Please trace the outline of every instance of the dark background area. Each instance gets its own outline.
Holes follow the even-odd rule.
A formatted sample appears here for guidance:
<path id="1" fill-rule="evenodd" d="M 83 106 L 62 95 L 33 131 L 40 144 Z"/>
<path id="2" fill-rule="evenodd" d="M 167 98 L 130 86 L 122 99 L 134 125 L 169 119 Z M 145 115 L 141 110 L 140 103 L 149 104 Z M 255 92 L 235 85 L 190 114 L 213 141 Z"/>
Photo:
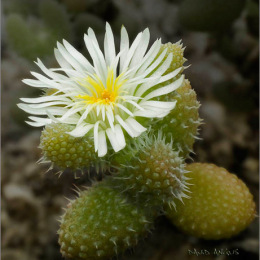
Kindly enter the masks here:
<path id="1" fill-rule="evenodd" d="M 49 166 L 36 164 L 42 153 L 38 147 L 41 129 L 29 127 L 24 123 L 27 115 L 16 107 L 20 97 L 35 96 L 39 94 L 36 90 L 23 84 L 20 80 L 31 77 L 29 72 L 38 70 L 33 62 L 38 57 L 49 67 L 57 66 L 53 52 L 57 40 L 66 39 L 79 50 L 87 55 L 82 35 L 91 26 L 97 34 L 99 41 L 103 41 L 105 20 L 111 24 L 117 43 L 119 42 L 121 25 L 124 24 L 132 41 L 138 32 L 149 26 L 151 34 L 151 42 L 161 37 L 164 43 L 182 41 L 186 47 L 185 56 L 188 60 L 185 65 L 192 65 L 184 72 L 197 93 L 201 105 L 200 114 L 204 121 L 200 133 L 202 140 L 195 143 L 194 161 L 214 163 L 225 168 L 234 173 L 247 184 L 258 206 L 258 185 L 259 181 L 258 168 L 259 134 L 258 91 L 259 73 L 259 2 L 254 0 L 135 0 L 41 0 L 2 0 L 2 64 L 1 68 L 2 78 L 2 98 L 1 102 L 2 116 L 2 260 L 62 260 L 57 241 L 58 219 L 67 203 L 65 196 L 71 198 L 76 196 L 72 189 L 74 184 L 80 187 L 89 183 L 87 174 L 75 180 L 73 173 L 65 172 L 60 178 L 52 172 L 45 173 Z M 171 225 L 163 215 L 156 221 L 153 233 L 134 249 L 128 251 L 117 259 L 163 260 L 180 259 L 195 260 L 258 259 L 259 233 L 258 218 L 241 234 L 229 240 L 207 241 L 184 235 Z M 240 255 L 214 255 L 214 248 L 228 250 L 238 249 Z M 212 254 L 197 256 L 188 254 L 193 249 L 207 249 Z"/>

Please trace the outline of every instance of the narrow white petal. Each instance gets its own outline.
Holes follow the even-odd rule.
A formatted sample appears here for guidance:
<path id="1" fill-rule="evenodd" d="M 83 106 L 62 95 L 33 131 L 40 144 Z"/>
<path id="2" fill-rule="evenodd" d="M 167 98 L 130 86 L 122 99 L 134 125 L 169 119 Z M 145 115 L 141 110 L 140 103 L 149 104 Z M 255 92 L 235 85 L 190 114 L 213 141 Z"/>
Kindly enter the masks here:
<path id="1" fill-rule="evenodd" d="M 125 102 L 132 104 L 132 105 L 141 110 L 143 110 L 143 108 L 135 102 L 131 100 L 126 100 Z"/>
<path id="2" fill-rule="evenodd" d="M 111 128 L 107 128 L 109 129 L 106 129 L 106 133 L 111 144 L 115 152 L 118 152 L 120 149 L 119 145 L 117 141 L 117 139 L 115 133 Z"/>
<path id="3" fill-rule="evenodd" d="M 83 119 L 84 121 L 88 115 L 93 108 L 93 105 L 88 105 L 88 106 L 84 112 L 81 116 L 77 124 L 78 124 L 78 125 L 82 123 Z"/>
<path id="4" fill-rule="evenodd" d="M 98 145 L 98 156 L 101 157 L 105 156 L 107 152 L 107 147 L 106 138 L 105 131 L 100 131 L 98 134 L 98 140 L 99 138 Z"/>
<path id="5" fill-rule="evenodd" d="M 53 122 L 58 123 L 58 121 L 56 117 L 49 111 L 49 107 L 47 110 L 46 108 L 46 113 L 47 115 Z"/>
<path id="6" fill-rule="evenodd" d="M 101 106 L 100 108 L 100 105 L 97 105 L 96 108 L 96 113 L 98 117 L 99 115 Z"/>
<path id="7" fill-rule="evenodd" d="M 112 68 L 115 73 L 117 70 L 119 60 L 123 52 L 119 52 L 115 58 L 111 61 L 111 66 L 110 64 L 111 70 Z"/>
<path id="8" fill-rule="evenodd" d="M 116 57 L 115 50 L 114 38 L 112 30 L 109 24 L 110 23 L 106 23 L 106 30 L 104 44 L 105 58 L 107 66 L 111 66 L 112 62 L 115 58 Z"/>
<path id="9" fill-rule="evenodd" d="M 62 120 L 62 122 L 58 119 L 60 118 L 56 118 L 55 122 L 62 123 L 66 124 L 77 125 L 79 118 L 74 115 L 70 116 L 69 118 L 65 119 Z"/>
<path id="10" fill-rule="evenodd" d="M 116 124 L 115 127 L 115 133 L 119 147 L 120 147 L 120 150 L 124 148 L 126 145 L 125 139 L 121 126 L 118 124 Z"/>
<path id="11" fill-rule="evenodd" d="M 51 78 L 55 79 L 56 80 L 61 79 L 66 80 L 64 79 L 69 79 L 67 77 L 61 74 L 56 73 L 52 71 L 51 70 L 46 68 L 44 64 L 42 63 L 40 59 L 37 59 L 37 62 L 35 62 L 44 73 Z"/>
<path id="12" fill-rule="evenodd" d="M 170 53 L 162 64 L 156 68 L 154 72 L 153 71 L 152 76 L 161 76 L 169 67 L 172 61 L 173 55 L 174 54 Z"/>
<path id="13" fill-rule="evenodd" d="M 120 50 L 122 53 L 120 60 L 120 74 L 122 73 L 123 69 L 124 62 L 126 59 L 127 54 L 129 49 L 129 38 L 126 30 L 124 26 L 122 26 L 121 31 L 121 37 L 120 46 Z"/>
<path id="14" fill-rule="evenodd" d="M 169 113 L 171 111 L 169 110 L 158 110 L 148 109 L 146 110 L 142 110 L 142 111 L 140 110 L 135 112 L 134 114 L 135 116 L 139 116 L 148 118 L 152 118 L 156 117 L 159 118 L 163 117 Z"/>
<path id="15" fill-rule="evenodd" d="M 54 88 L 50 86 L 49 86 L 44 83 L 42 83 L 42 82 L 38 80 L 29 79 L 25 79 L 23 80 L 22 81 L 22 82 L 30 86 L 38 88 Z"/>
<path id="16" fill-rule="evenodd" d="M 85 43 L 88 51 L 92 59 L 94 64 L 94 68 L 97 73 L 101 78 L 104 83 L 106 79 L 106 75 L 107 71 L 105 62 L 104 57 L 100 50 L 98 45 L 94 45 L 94 41 L 95 43 L 97 41 L 95 37 L 91 39 L 88 35 L 85 34 L 84 37 Z"/>
<path id="17" fill-rule="evenodd" d="M 145 95 L 144 100 L 148 100 L 152 98 L 156 97 L 170 93 L 175 90 L 181 86 L 184 80 L 184 75 L 181 76 L 181 77 L 169 85 L 155 90 L 150 93 L 146 96 Z"/>
<path id="18" fill-rule="evenodd" d="M 46 110 L 48 110 L 51 114 L 56 115 L 63 115 L 66 111 L 67 113 L 67 109 L 60 107 L 50 107 L 46 109 L 47 108 L 31 108 L 27 105 L 22 103 L 20 103 L 16 105 L 18 106 L 18 107 L 28 113 L 34 115 L 47 115 Z"/>
<path id="19" fill-rule="evenodd" d="M 93 67 L 85 57 L 79 52 L 70 44 L 65 40 L 63 40 L 63 43 L 68 52 L 72 54 L 75 59 L 80 63 L 83 68 L 85 68 L 85 70 L 91 73 L 94 73 L 94 71 Z"/>
<path id="20" fill-rule="evenodd" d="M 46 125 L 48 123 L 37 122 L 25 121 L 26 123 L 34 127 L 41 127 Z"/>
<path id="21" fill-rule="evenodd" d="M 140 102 L 140 104 L 143 108 L 150 107 L 154 107 L 156 109 L 168 109 L 170 110 L 174 108 L 175 106 L 176 101 L 169 102 L 159 101 L 143 101 L 145 102 Z"/>
<path id="22" fill-rule="evenodd" d="M 130 62 L 132 58 L 134 53 L 140 42 L 142 37 L 142 33 L 139 33 L 135 39 L 128 52 L 122 68 L 122 72 L 126 70 L 129 65 Z"/>
<path id="23" fill-rule="evenodd" d="M 74 114 L 77 113 L 83 109 L 82 107 L 74 107 L 66 111 L 60 119 L 61 121 L 68 118 L 69 117 Z"/>
<path id="24" fill-rule="evenodd" d="M 143 72 L 143 74 L 145 77 L 155 70 L 157 66 L 161 63 L 165 56 L 167 52 L 167 49 L 165 49 L 153 63 Z"/>
<path id="25" fill-rule="evenodd" d="M 106 113 L 105 111 L 106 109 L 104 104 L 102 107 L 102 117 L 103 121 L 105 121 L 105 117 Z"/>
<path id="26" fill-rule="evenodd" d="M 141 62 L 147 49 L 149 43 L 150 35 L 149 28 L 145 29 L 142 35 L 142 37 L 137 49 L 136 49 L 129 66 L 129 68 L 133 68 L 134 66 L 138 65 L 138 68 L 142 65 Z"/>
<path id="27" fill-rule="evenodd" d="M 56 82 L 55 84 L 55 81 L 51 80 L 48 78 L 40 74 L 35 72 L 31 72 L 31 74 L 37 78 L 37 79 L 46 84 L 54 88 L 59 88 L 59 86 Z"/>
<path id="28" fill-rule="evenodd" d="M 125 147 L 126 144 L 125 141 L 124 135 L 120 126 L 120 125 L 117 124 L 115 127 L 115 131 L 114 131 L 110 128 L 106 130 L 107 135 L 113 148 L 115 152 L 117 152 Z"/>
<path id="29" fill-rule="evenodd" d="M 106 106 L 107 111 L 109 112 L 111 116 L 112 122 L 114 122 L 114 113 L 112 109 L 112 106 L 110 105 L 108 106 Z"/>
<path id="30" fill-rule="evenodd" d="M 94 126 L 93 124 L 88 124 L 84 123 L 80 125 L 76 127 L 76 128 L 69 132 L 66 132 L 72 136 L 77 137 L 82 137 L 88 133 Z"/>
<path id="31" fill-rule="evenodd" d="M 92 74 L 86 71 L 83 74 L 82 70 L 81 72 L 75 70 L 71 68 L 53 68 L 49 70 L 54 71 L 60 71 L 64 72 L 71 77 L 71 78 L 68 78 L 65 80 L 57 80 L 57 82 L 68 82 L 66 81 L 72 82 L 73 79 L 70 79 L 73 78 L 73 77 L 76 78 L 84 78 L 85 76 L 85 74 L 92 75 Z"/>
<path id="32" fill-rule="evenodd" d="M 72 69 L 72 67 L 68 62 L 68 60 L 67 62 L 56 47 L 54 50 L 55 57 L 57 61 L 62 68 Z"/>
<path id="33" fill-rule="evenodd" d="M 169 80 L 173 78 L 180 73 L 183 68 L 184 67 L 181 67 L 177 69 L 172 72 L 168 73 L 168 74 L 161 77 L 159 82 L 158 82 L 159 84 Z"/>
<path id="34" fill-rule="evenodd" d="M 141 85 L 137 90 L 135 95 L 137 96 L 141 96 L 149 89 L 154 86 L 158 84 L 160 80 L 160 77 L 156 77 L 158 78 L 153 78 L 153 80 L 151 81 L 149 81 Z"/>
<path id="35" fill-rule="evenodd" d="M 49 102 L 37 104 L 28 104 L 28 106 L 34 109 L 35 108 L 41 108 L 52 107 L 62 105 L 66 105 L 69 103 L 67 102 L 61 101 L 58 101 L 54 102 Z"/>
<path id="36" fill-rule="evenodd" d="M 106 68 L 106 65 L 104 55 L 101 50 L 98 43 L 96 36 L 94 32 L 90 27 L 88 30 L 88 34 L 95 50 L 99 60 L 100 60 L 103 67 Z"/>
<path id="37" fill-rule="evenodd" d="M 98 134 L 98 129 L 100 121 L 97 121 L 94 126 L 94 139 L 95 153 L 98 149 L 98 144 L 99 146 L 98 141 L 99 141 Z"/>
<path id="38" fill-rule="evenodd" d="M 131 137 L 135 137 L 137 136 L 135 132 L 130 128 L 129 127 L 119 115 L 117 115 L 115 116 L 117 120 L 120 124 L 126 131 Z"/>
<path id="39" fill-rule="evenodd" d="M 98 42 L 95 34 L 92 28 L 89 27 L 88 30 L 88 35 L 91 39 L 92 40 L 94 45 L 98 45 L 97 46 L 100 50 L 99 46 L 99 43 Z"/>
<path id="40" fill-rule="evenodd" d="M 111 115 L 112 114 L 107 111 L 106 113 L 109 123 L 110 126 L 113 131 L 114 131 L 114 128 L 113 119 Z"/>
<path id="41" fill-rule="evenodd" d="M 128 114 L 128 115 L 133 116 L 133 113 L 124 106 L 120 104 L 116 104 L 117 107 L 121 109 Z"/>
<path id="42" fill-rule="evenodd" d="M 52 122 L 52 120 L 48 118 L 44 118 L 40 117 L 29 116 L 28 118 L 36 122 L 41 123 L 48 124 Z"/>
<path id="43" fill-rule="evenodd" d="M 155 59 L 161 47 L 161 40 L 156 40 L 145 56 L 142 62 L 142 64 L 137 73 L 136 76 L 142 75 L 143 73 L 147 68 Z"/>
<path id="44" fill-rule="evenodd" d="M 139 133 L 139 135 L 143 132 L 147 130 L 145 127 L 144 127 L 138 122 L 134 119 L 135 118 L 130 117 L 126 120 L 125 121 L 125 122 L 128 126 L 129 127 L 133 130 Z"/>
<path id="45" fill-rule="evenodd" d="M 28 103 L 35 104 L 45 102 L 59 100 L 64 101 L 68 101 L 70 100 L 66 98 L 61 96 L 42 96 L 44 97 L 32 98 L 20 98 L 21 101 Z"/>
<path id="46" fill-rule="evenodd" d="M 59 51 L 64 58 L 64 59 L 68 61 L 72 67 L 73 67 L 78 71 L 83 72 L 83 69 L 82 68 L 72 55 L 73 54 L 71 54 L 67 51 L 63 45 L 58 42 L 57 41 L 57 46 Z"/>

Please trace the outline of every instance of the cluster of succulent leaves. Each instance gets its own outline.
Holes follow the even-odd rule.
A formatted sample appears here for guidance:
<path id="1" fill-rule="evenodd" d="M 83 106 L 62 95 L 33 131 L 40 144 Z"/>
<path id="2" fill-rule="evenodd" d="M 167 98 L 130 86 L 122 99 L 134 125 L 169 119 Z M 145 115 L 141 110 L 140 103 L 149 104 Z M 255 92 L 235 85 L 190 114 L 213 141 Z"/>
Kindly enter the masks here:
<path id="1" fill-rule="evenodd" d="M 68 168 L 74 171 L 80 170 L 84 172 L 95 171 L 104 173 L 104 179 L 84 191 L 79 191 L 79 197 L 71 201 L 60 221 L 59 240 L 62 256 L 74 259 L 107 259 L 123 252 L 128 248 L 136 245 L 140 239 L 146 236 L 151 229 L 154 221 L 157 216 L 163 213 L 181 230 L 187 234 L 206 239 L 215 239 L 228 238 L 240 232 L 251 222 L 255 214 L 255 206 L 252 196 L 243 182 L 222 168 L 208 164 L 186 164 L 198 134 L 198 129 L 201 123 L 199 116 L 199 103 L 189 81 L 185 80 L 181 88 L 163 98 L 168 101 L 177 100 L 176 106 L 165 118 L 146 121 L 148 130 L 140 136 L 131 140 L 127 140 L 126 148 L 115 154 L 111 149 L 105 157 L 99 158 L 94 150 L 93 138 L 89 135 L 77 139 L 67 134 L 71 126 L 63 124 L 49 124 L 42 132 L 40 147 L 43 152 L 42 162 L 51 162 L 52 166 L 56 166 L 62 171 Z M 178 43 L 162 45 L 162 50 L 167 47 L 168 53 L 173 52 L 175 57 L 169 69 L 173 71 L 177 68 L 182 67 L 185 61 L 182 45 Z"/>

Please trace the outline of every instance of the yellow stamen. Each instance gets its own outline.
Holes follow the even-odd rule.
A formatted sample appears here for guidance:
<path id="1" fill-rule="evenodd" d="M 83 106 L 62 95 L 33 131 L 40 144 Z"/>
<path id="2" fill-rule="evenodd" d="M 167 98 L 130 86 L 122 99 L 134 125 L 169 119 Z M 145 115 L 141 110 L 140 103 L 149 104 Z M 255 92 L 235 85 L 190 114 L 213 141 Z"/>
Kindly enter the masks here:
<path id="1" fill-rule="evenodd" d="M 106 85 L 105 87 L 101 80 L 97 75 L 94 75 L 94 78 L 90 77 L 89 76 L 82 80 L 78 81 L 79 84 L 87 89 L 92 94 L 88 95 L 79 95 L 75 97 L 78 98 L 83 99 L 85 103 L 92 104 L 101 104 L 105 105 L 107 104 L 111 104 L 115 105 L 115 101 L 120 98 L 119 94 L 126 91 L 122 91 L 120 92 L 119 90 L 122 86 L 127 80 L 120 80 L 124 74 L 120 74 L 114 81 L 114 73 L 112 69 L 108 69 L 108 72 L 106 81 Z"/>

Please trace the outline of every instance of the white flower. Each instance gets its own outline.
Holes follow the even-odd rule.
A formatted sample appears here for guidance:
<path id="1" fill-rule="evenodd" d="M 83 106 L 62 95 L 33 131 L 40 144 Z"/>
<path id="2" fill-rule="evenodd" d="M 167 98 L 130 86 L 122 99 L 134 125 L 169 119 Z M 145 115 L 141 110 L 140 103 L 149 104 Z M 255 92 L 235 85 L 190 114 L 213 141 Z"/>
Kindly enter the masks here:
<path id="1" fill-rule="evenodd" d="M 35 62 L 48 77 L 35 72 L 31 72 L 38 80 L 26 79 L 22 81 L 32 87 L 43 88 L 50 94 L 35 98 L 20 98 L 24 103 L 17 104 L 21 109 L 35 116 L 28 116 L 31 121 L 27 124 L 38 127 L 55 122 L 70 124 L 76 126 L 69 134 L 75 137 L 82 137 L 88 133 L 94 136 L 95 151 L 98 151 L 98 156 L 103 157 L 107 152 L 107 138 L 116 152 L 124 148 L 126 144 L 125 134 L 135 138 L 147 129 L 140 123 L 140 118 L 161 118 L 167 115 L 175 106 L 175 102 L 159 102 L 157 97 L 170 93 L 182 85 L 184 75 L 169 85 L 157 85 L 171 79 L 181 72 L 182 68 L 177 69 L 169 74 L 163 75 L 171 63 L 172 59 L 172 53 L 165 58 L 167 48 L 158 56 L 162 41 L 157 39 L 147 52 L 150 35 L 148 29 L 138 34 L 130 47 L 126 29 L 122 26 L 121 33 L 120 53 L 116 54 L 113 34 L 110 26 L 107 22 L 104 44 L 104 55 L 102 52 L 93 31 L 90 27 L 84 37 L 87 49 L 92 59 L 92 63 L 67 42 L 63 39 L 63 45 L 58 42 L 55 51 L 55 56 L 61 68 L 57 69 L 47 69 L 39 59 Z"/>

